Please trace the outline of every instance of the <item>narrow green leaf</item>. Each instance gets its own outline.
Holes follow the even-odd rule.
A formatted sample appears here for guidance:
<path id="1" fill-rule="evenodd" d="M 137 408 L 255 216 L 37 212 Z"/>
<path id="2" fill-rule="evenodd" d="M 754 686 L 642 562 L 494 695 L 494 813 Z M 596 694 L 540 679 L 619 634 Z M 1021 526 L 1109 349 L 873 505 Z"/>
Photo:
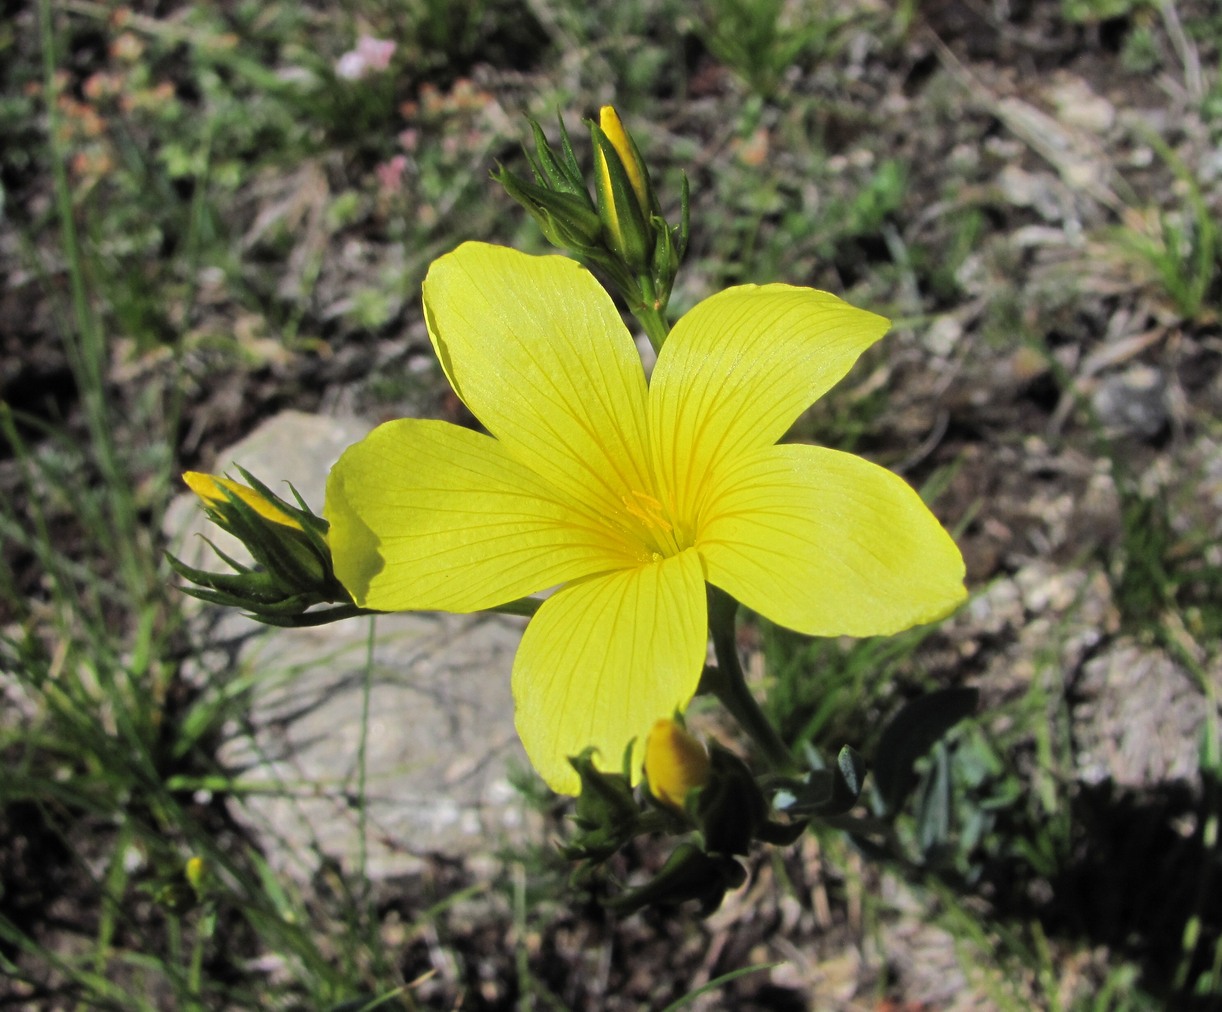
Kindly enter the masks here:
<path id="1" fill-rule="evenodd" d="M 934 692 L 913 701 L 901 709 L 884 730 L 879 742 L 874 767 L 874 777 L 888 814 L 894 814 L 903 804 L 915 784 L 914 764 L 958 722 L 974 713 L 978 702 L 978 691 L 973 688 L 951 688 Z"/>

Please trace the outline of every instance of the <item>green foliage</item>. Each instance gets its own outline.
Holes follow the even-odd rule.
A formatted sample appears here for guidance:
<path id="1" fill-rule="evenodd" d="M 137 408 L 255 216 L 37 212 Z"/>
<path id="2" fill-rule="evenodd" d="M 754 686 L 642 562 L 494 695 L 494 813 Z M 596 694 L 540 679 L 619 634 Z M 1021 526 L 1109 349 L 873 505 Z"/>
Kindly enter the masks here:
<path id="1" fill-rule="evenodd" d="M 1184 197 L 1181 207 L 1173 211 L 1151 212 L 1152 224 L 1142 229 L 1130 227 L 1119 233 L 1119 243 L 1130 255 L 1151 267 L 1177 311 L 1188 320 L 1199 316 L 1206 307 L 1222 270 L 1222 241 L 1216 221 L 1203 196 L 1198 183 L 1168 148 L 1160 145 L 1163 155 L 1174 168 L 1181 181 Z"/>
<path id="2" fill-rule="evenodd" d="M 1109 19 L 1129 16 L 1139 9 L 1150 6 L 1150 0 L 1062 0 L 1061 7 L 1063 16 L 1068 20 L 1078 23 L 1093 23 Z"/>
<path id="3" fill-rule="evenodd" d="M 953 688 L 940 690 L 918 698 L 905 706 L 885 727 L 878 741 L 874 773 L 875 783 L 888 812 L 899 811 L 916 781 L 915 764 L 940 741 L 952 727 L 976 711 L 979 693 L 974 689 Z"/>
<path id="4" fill-rule="evenodd" d="M 927 284 L 932 294 L 938 299 L 952 302 L 962 296 L 962 287 L 958 274 L 969 256 L 978 251 L 985 229 L 985 217 L 978 208 L 970 208 L 956 214 L 947 222 L 951 233 L 935 247 L 923 247 L 913 250 L 914 268 Z"/>
<path id="5" fill-rule="evenodd" d="M 414 24 L 416 31 L 416 43 L 422 54 L 440 66 L 464 62 L 470 59 L 480 36 L 480 30 L 488 4 L 487 0 L 419 0 L 410 5 L 405 17 L 401 11 L 397 15 L 401 23 Z"/>
<path id="6" fill-rule="evenodd" d="M 704 0 L 696 27 L 710 51 L 742 77 L 752 91 L 764 98 L 772 98 L 781 85 L 785 73 L 800 56 L 806 62 L 818 61 L 833 43 L 837 31 L 848 19 L 834 15 L 822 1 L 798 5 L 787 4 L 785 0 Z"/>
<path id="7" fill-rule="evenodd" d="M 1209 170 L 1191 164 L 1162 136 L 1150 130 L 1143 130 L 1140 135 L 1174 177 L 1173 200 L 1129 210 L 1124 227 L 1115 232 L 1116 241 L 1127 255 L 1151 270 L 1180 315 L 1189 320 L 1209 315 L 1217 304 L 1219 281 L 1222 276 L 1222 234 L 1219 230 L 1216 207 L 1211 206 L 1212 192 L 1202 181 L 1209 178 Z M 1222 133 L 1218 84 L 1216 78 L 1204 98 L 1202 112 L 1203 124 L 1215 139 Z"/>
<path id="8" fill-rule="evenodd" d="M 1134 74 L 1148 74 L 1156 70 L 1160 63 L 1159 43 L 1156 35 L 1148 24 L 1136 24 L 1125 37 L 1122 58 L 1125 69 Z"/>
<path id="9" fill-rule="evenodd" d="M 1163 637 L 1168 617 L 1173 615 L 1186 626 L 1192 636 L 1209 642 L 1222 633 L 1222 614 L 1213 592 L 1222 576 L 1222 570 L 1208 559 L 1210 539 L 1204 531 L 1178 532 L 1170 520 L 1172 505 L 1165 495 L 1150 495 L 1135 487 L 1130 479 L 1120 481 L 1122 525 L 1122 541 L 1110 571 L 1117 603 L 1128 627 Z"/>
<path id="10" fill-rule="evenodd" d="M 862 751 L 872 753 L 877 731 L 865 727 L 871 709 L 883 703 L 896 684 L 912 679 L 915 674 L 913 659 L 919 644 L 933 632 L 928 627 L 895 636 L 846 641 L 807 639 L 770 624 L 761 623 L 766 663 L 774 681 L 767 695 L 770 715 L 786 740 L 797 746 L 807 743 L 834 752 L 847 742 Z"/>

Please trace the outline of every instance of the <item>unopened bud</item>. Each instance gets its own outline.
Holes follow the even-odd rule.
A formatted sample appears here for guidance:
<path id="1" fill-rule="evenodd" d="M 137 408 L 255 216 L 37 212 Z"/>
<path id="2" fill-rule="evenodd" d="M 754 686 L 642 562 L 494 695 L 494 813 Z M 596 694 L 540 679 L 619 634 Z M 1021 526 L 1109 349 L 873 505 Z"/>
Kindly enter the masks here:
<path id="1" fill-rule="evenodd" d="M 221 476 L 189 471 L 182 475 L 183 480 L 200 499 L 218 515 L 223 517 L 225 513 L 217 508 L 229 502 L 229 495 L 236 496 L 263 518 L 284 526 L 302 530 L 301 523 L 277 504 L 275 498 L 263 495 L 253 488 Z"/>
<path id="2" fill-rule="evenodd" d="M 600 109 L 599 125 L 604 135 L 618 154 L 636 197 L 642 215 L 648 220 L 652 214 L 658 212 L 658 203 L 651 187 L 647 168 L 635 143 L 624 127 L 614 107 L 607 105 Z"/>
<path id="3" fill-rule="evenodd" d="M 682 812 L 689 792 L 707 785 L 710 773 L 710 758 L 704 746 L 674 720 L 663 719 L 656 722 L 646 741 L 644 766 L 646 779 L 651 795 L 661 803 Z"/>
<path id="4" fill-rule="evenodd" d="M 218 556 L 235 572 L 213 573 L 193 568 L 170 555 L 169 560 L 173 570 L 190 582 L 185 591 L 211 603 L 244 608 L 257 619 L 274 624 L 303 626 L 357 614 L 346 591 L 335 577 L 327 538 L 328 522 L 310 511 L 299 498 L 296 506 L 279 497 L 254 476 L 239 468 L 248 485 L 220 476 L 194 472 L 184 473 L 183 480 L 199 497 L 210 519 L 243 544 L 257 565 L 253 567 L 237 561 L 217 549 Z M 325 603 L 339 603 L 339 609 L 305 615 L 311 607 Z"/>
<path id="5" fill-rule="evenodd" d="M 206 866 L 202 858 L 198 856 L 191 856 L 184 865 L 184 875 L 187 881 L 198 897 L 203 895 L 205 882 Z"/>
<path id="6" fill-rule="evenodd" d="M 649 270 L 655 246 L 655 238 L 652 226 L 649 196 L 636 188 L 648 186 L 643 164 L 634 159 L 635 149 L 612 110 L 610 123 L 628 158 L 627 164 L 615 142 L 599 125 L 589 123 L 594 146 L 594 181 L 597 208 L 607 245 L 633 272 L 641 273 Z"/>

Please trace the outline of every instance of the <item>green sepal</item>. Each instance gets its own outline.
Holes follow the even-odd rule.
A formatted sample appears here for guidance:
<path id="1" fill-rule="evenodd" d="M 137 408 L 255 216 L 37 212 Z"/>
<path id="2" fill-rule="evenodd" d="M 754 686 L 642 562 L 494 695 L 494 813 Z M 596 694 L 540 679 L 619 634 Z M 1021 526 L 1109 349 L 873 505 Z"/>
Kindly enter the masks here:
<path id="1" fill-rule="evenodd" d="M 334 581 L 326 538 L 326 522 L 305 510 L 298 509 L 277 496 L 266 486 L 243 469 L 237 468 L 253 489 L 300 524 L 300 528 L 289 527 L 266 518 L 246 502 L 222 486 L 225 502 L 206 503 L 203 507 L 209 519 L 241 541 L 258 563 L 290 587 L 297 589 L 313 588 Z"/>
<path id="2" fill-rule="evenodd" d="M 235 468 L 251 488 L 298 521 L 303 527 L 307 534 L 314 535 L 324 539 L 329 529 L 329 522 L 312 512 L 292 482 L 286 482 L 296 501 L 296 506 L 289 503 L 253 474 L 240 465 L 234 464 Z"/>
<path id="3" fill-rule="evenodd" d="M 584 256 L 598 251 L 602 233 L 602 223 L 587 195 L 581 196 L 568 192 L 551 189 L 544 185 L 530 182 L 510 172 L 501 165 L 491 175 L 510 196 L 527 210 L 538 224 L 544 235 L 552 245 Z"/>
<path id="4" fill-rule="evenodd" d="M 552 190 L 562 192 L 582 199 L 587 206 L 593 208 L 585 183 L 572 151 L 567 132 L 561 120 L 560 126 L 564 149 L 564 159 L 559 159 L 548 143 L 542 129 L 536 121 L 531 118 L 530 123 L 535 139 L 535 154 L 525 153 L 540 184 Z"/>
<path id="5" fill-rule="evenodd" d="M 594 764 L 595 749 L 591 747 L 568 760 L 579 776 L 581 785 L 572 819 L 578 830 L 571 841 L 560 849 L 569 860 L 605 861 L 637 833 L 642 813 L 634 794 L 629 777 L 624 773 L 609 773 L 599 770 Z"/>
<path id="6" fill-rule="evenodd" d="M 688 244 L 690 232 L 690 184 L 685 171 L 681 176 L 681 212 L 680 223 L 677 229 L 679 241 L 675 245 L 679 262 L 685 256 Z"/>
<path id="7" fill-rule="evenodd" d="M 708 783 L 700 790 L 695 802 L 693 817 L 703 836 L 706 849 L 714 853 L 746 855 L 767 817 L 767 804 L 753 775 L 744 762 L 732 753 L 714 743 L 710 748 L 710 775 Z"/>
<path id="8" fill-rule="evenodd" d="M 746 873 L 740 862 L 721 854 L 709 854 L 690 841 L 684 841 L 677 846 L 656 876 L 644 884 L 605 901 L 606 906 L 618 914 L 627 915 L 650 905 L 675 905 L 691 900 L 699 901 L 701 916 L 707 916 L 719 907 L 727 890 L 741 886 L 746 879 Z"/>
<path id="9" fill-rule="evenodd" d="M 243 572 L 227 574 L 199 570 L 166 553 L 165 557 L 172 570 L 189 582 L 181 588 L 183 593 L 211 604 L 240 609 L 256 620 L 268 625 L 283 627 L 311 627 L 360 615 L 378 614 L 334 596 L 324 596 L 316 592 L 291 594 L 268 573 L 247 568 Z M 333 608 L 308 611 L 320 604 L 335 604 Z"/>
<path id="10" fill-rule="evenodd" d="M 778 846 L 788 846 L 794 843 L 806 830 L 808 825 L 807 821 L 779 822 L 771 820 L 765 820 L 757 829 L 757 839 L 762 842 Z"/>
<path id="11" fill-rule="evenodd" d="M 860 755 L 848 746 L 843 747 L 838 754 L 835 766 L 829 769 L 817 751 L 807 745 L 807 760 L 810 770 L 801 780 L 786 781 L 782 790 L 775 795 L 774 802 L 777 808 L 794 818 L 831 817 L 845 814 L 855 806 L 863 790 L 866 767 Z"/>
<path id="12" fill-rule="evenodd" d="M 557 117 L 559 126 L 564 169 L 572 179 L 578 182 L 583 193 L 588 197 L 585 187 L 584 177 L 581 169 L 572 147 L 570 136 L 559 113 Z"/>

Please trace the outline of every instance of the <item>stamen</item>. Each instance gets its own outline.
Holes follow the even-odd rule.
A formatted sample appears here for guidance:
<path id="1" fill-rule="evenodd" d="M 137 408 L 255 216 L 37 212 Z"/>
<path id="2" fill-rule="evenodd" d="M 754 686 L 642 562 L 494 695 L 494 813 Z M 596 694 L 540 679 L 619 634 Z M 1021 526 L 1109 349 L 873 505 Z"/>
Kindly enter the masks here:
<path id="1" fill-rule="evenodd" d="M 643 523 L 649 530 L 660 530 L 668 534 L 673 530 L 673 526 L 664 516 L 662 503 L 654 497 L 645 493 L 633 490 L 629 495 L 623 495 L 621 499 L 628 513 Z"/>

